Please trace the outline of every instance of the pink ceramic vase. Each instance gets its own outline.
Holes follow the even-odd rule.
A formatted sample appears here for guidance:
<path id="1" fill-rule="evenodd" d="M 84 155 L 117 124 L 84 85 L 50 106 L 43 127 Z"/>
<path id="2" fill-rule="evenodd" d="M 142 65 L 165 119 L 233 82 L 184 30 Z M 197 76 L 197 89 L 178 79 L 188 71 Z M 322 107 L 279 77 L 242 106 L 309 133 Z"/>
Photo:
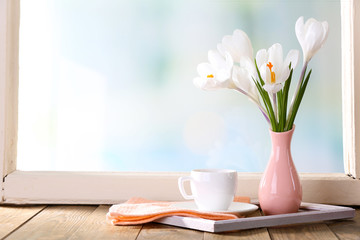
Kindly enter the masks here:
<path id="1" fill-rule="evenodd" d="M 299 177 L 292 158 L 291 151 L 291 141 L 295 126 L 290 131 L 284 132 L 274 132 L 270 130 L 270 132 L 272 143 L 272 152 L 266 169 L 260 182 L 259 190 L 259 194 L 258 194 L 260 206 L 265 215 L 270 215 L 290 213 L 294 213 L 298 211 L 302 200 L 302 189 Z"/>

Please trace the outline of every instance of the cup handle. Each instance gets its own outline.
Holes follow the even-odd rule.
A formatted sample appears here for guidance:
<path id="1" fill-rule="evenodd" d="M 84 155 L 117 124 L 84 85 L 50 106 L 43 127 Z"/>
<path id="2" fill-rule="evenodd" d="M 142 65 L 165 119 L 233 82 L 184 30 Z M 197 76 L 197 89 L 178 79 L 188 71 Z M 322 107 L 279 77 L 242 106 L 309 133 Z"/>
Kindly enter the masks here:
<path id="1" fill-rule="evenodd" d="M 191 179 L 191 177 L 189 176 L 185 176 L 183 177 L 179 177 L 178 182 L 178 186 L 181 194 L 184 198 L 188 200 L 193 199 L 194 199 L 194 196 L 192 195 L 188 195 L 185 190 L 184 187 L 183 183 L 186 181 L 190 181 Z"/>

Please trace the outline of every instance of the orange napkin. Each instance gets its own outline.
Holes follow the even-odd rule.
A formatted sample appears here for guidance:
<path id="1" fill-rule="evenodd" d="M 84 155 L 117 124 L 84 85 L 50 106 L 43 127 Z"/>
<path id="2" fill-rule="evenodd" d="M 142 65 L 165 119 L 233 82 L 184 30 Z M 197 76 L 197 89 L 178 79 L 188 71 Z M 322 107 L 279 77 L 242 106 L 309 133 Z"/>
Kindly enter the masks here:
<path id="1" fill-rule="evenodd" d="M 222 220 L 235 219 L 241 217 L 234 214 L 228 213 L 215 212 L 211 212 L 196 210 L 189 209 L 179 208 L 173 206 L 174 202 L 167 202 L 153 201 L 141 198 L 130 198 L 127 202 L 111 206 L 106 216 L 109 221 L 114 225 L 132 225 L 141 224 L 153 221 L 160 218 L 168 216 L 178 216 L 195 217 L 213 220 Z M 245 197 L 238 197 L 238 196 L 234 198 L 234 201 L 240 202 L 244 202 L 249 203 L 251 198 Z"/>

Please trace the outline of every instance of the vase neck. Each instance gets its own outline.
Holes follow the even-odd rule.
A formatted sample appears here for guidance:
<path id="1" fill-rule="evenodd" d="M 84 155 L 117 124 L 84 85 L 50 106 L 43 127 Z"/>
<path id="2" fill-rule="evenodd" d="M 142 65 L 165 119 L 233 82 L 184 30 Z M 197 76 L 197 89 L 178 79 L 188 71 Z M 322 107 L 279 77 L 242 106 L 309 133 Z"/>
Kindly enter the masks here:
<path id="1" fill-rule="evenodd" d="M 278 148 L 277 147 L 281 146 L 285 147 L 290 148 L 292 137 L 294 130 L 294 126 L 291 130 L 284 132 L 274 132 L 270 130 L 270 132 L 272 143 L 273 149 L 274 147 Z"/>

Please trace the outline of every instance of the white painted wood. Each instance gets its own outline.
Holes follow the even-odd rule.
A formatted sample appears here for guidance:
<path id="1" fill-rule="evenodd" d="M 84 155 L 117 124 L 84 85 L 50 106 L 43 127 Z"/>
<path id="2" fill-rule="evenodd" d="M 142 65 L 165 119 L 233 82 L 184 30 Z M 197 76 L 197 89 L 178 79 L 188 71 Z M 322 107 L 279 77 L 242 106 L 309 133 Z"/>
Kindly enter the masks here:
<path id="1" fill-rule="evenodd" d="M 296 213 L 276 215 L 237 219 L 237 220 L 216 221 L 214 225 L 214 232 L 219 232 L 235 230 L 252 229 L 252 228 L 269 227 L 280 226 L 284 225 L 305 223 L 339 219 L 347 219 L 355 217 L 356 210 L 348 207 L 335 206 L 317 205 L 307 204 L 308 208 L 307 207 L 300 209 L 304 211 Z M 311 209 L 310 211 L 307 209 Z"/>
<path id="2" fill-rule="evenodd" d="M 355 168 L 353 172 L 354 177 L 360 179 L 360 152 L 359 154 L 360 148 L 360 66 L 360 9 L 360 1 L 356 0 L 353 7 L 354 15 L 354 20 L 353 24 L 354 28 L 354 46 L 353 50 L 354 54 L 354 84 L 355 93 L 354 100 L 355 117 L 354 121 L 355 133 L 355 145 L 353 149 L 355 152 L 355 159 L 352 161 L 355 162 Z"/>
<path id="3" fill-rule="evenodd" d="M 188 175 L 188 173 L 123 173 L 53 172 L 26 172 L 16 171 L 6 177 L 5 184 L 4 202 L 17 204 L 34 203 L 97 204 L 114 204 L 122 202 L 132 197 L 141 197 L 155 200 L 178 201 L 183 199 L 178 189 L 177 180 L 180 176 Z M 317 203 L 339 204 L 346 205 L 360 205 L 360 181 L 349 177 L 344 174 L 300 174 L 301 181 L 303 186 L 303 201 Z M 237 195 L 244 196 L 248 196 L 253 199 L 257 199 L 259 181 L 261 177 L 261 173 L 239 173 L 239 181 Z"/>
<path id="4" fill-rule="evenodd" d="M 19 38 L 20 16 L 20 0 L 8 0 L 8 15 L 7 42 L 6 47 L 7 53 L 6 89 L 5 98 L 5 155 L 6 163 L 4 169 L 6 175 L 16 170 L 17 150 L 18 122 L 18 97 L 19 75 Z"/>
<path id="5" fill-rule="evenodd" d="M 345 172 L 356 178 L 360 178 L 360 157 L 358 153 L 360 146 L 360 67 L 360 1 L 356 0 L 341 0 L 341 7 L 342 31 L 342 92 L 343 102 L 342 106 L 343 112 L 343 134 L 344 160 Z"/>
<path id="6" fill-rule="evenodd" d="M 156 200 L 171 200 L 180 199 L 181 195 L 177 190 L 177 178 L 183 174 L 171 173 L 116 173 L 62 172 L 27 172 L 15 171 L 6 178 L 5 183 L 5 203 L 15 203 L 19 204 L 24 203 L 67 203 L 72 204 L 76 203 L 93 204 L 110 204 L 122 202 L 132 197 L 138 196 Z"/>
<path id="7" fill-rule="evenodd" d="M 7 9 L 5 0 L 0 0 L 0 177 L 2 178 L 5 176 L 4 171 L 5 162 L 4 157 L 5 136 L 4 132 L 5 126 L 5 101 L 4 103 L 5 95 L 5 76 L 6 48 L 6 20 L 7 13 L 6 9 Z M 3 181 L 0 181 L 0 203 L 3 198 Z"/>
<path id="8" fill-rule="evenodd" d="M 348 207 L 332 206 L 327 205 L 303 203 L 301 207 L 301 212 L 289 214 L 284 214 L 268 216 L 263 216 L 244 218 L 229 220 L 215 221 L 197 218 L 174 216 L 163 218 L 155 221 L 159 223 L 182 227 L 209 232 L 220 232 L 229 231 L 250 229 L 266 227 L 270 227 L 294 224 L 315 222 L 329 220 L 354 218 L 355 214 L 355 210 Z"/>
<path id="9" fill-rule="evenodd" d="M 18 63 L 19 41 L 19 8 L 20 10 L 19 0 L 0 0 L 0 175 L 1 179 L 16 169 L 16 155 L 17 129 L 18 85 L 19 68 Z M 1 181 L 1 195 L 0 202 L 2 201 L 3 189 L 3 181 Z"/>
<path id="10" fill-rule="evenodd" d="M 18 66 L 19 36 L 19 0 L 0 0 L 0 175 L 1 179 L 16 169 L 16 155 L 17 151 L 16 147 L 17 139 L 17 133 L 18 85 L 18 77 L 19 73 Z M 1 181 L 1 195 L 3 194 L 3 181 Z"/>

